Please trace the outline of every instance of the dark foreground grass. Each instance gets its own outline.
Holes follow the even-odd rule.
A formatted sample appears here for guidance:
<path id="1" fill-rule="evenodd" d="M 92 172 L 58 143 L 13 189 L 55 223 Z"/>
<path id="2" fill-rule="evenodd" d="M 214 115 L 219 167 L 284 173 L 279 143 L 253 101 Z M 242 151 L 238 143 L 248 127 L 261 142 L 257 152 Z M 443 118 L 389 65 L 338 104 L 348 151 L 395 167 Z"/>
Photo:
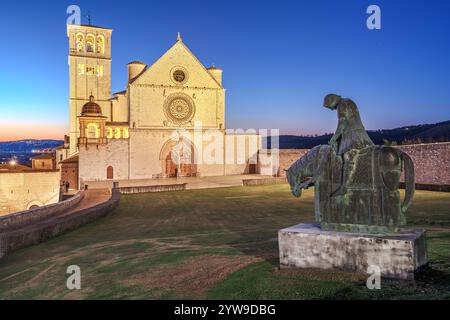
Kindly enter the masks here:
<path id="1" fill-rule="evenodd" d="M 417 192 L 414 203 L 408 213 L 410 225 L 419 225 L 428 229 L 430 266 L 415 282 L 383 281 L 381 290 L 367 290 L 364 276 L 349 273 L 311 270 L 278 270 L 277 230 L 300 222 L 313 221 L 313 191 L 307 191 L 302 199 L 291 197 L 287 184 L 274 186 L 242 187 L 122 196 L 120 207 L 109 216 L 77 230 L 44 243 L 21 250 L 0 261 L 0 299 L 7 299 L 159 299 L 202 298 L 225 299 L 405 299 L 450 298 L 450 193 Z M 66 289 L 66 270 L 69 265 L 80 265 L 82 276 L 82 290 L 70 291 Z"/>

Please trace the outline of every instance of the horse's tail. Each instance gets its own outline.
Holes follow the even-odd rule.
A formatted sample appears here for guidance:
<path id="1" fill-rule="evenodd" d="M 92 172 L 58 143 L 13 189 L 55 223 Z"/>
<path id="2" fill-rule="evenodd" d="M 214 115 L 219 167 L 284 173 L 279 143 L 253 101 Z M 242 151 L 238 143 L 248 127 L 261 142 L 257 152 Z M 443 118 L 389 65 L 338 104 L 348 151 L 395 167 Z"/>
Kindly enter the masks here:
<path id="1" fill-rule="evenodd" d="M 414 170 L 414 165 L 411 157 L 407 154 L 401 151 L 400 155 L 404 167 L 405 189 L 405 195 L 403 203 L 401 205 L 401 210 L 403 214 L 404 214 L 410 205 L 412 201 L 414 194 L 415 190 L 414 175 L 415 177 Z"/>

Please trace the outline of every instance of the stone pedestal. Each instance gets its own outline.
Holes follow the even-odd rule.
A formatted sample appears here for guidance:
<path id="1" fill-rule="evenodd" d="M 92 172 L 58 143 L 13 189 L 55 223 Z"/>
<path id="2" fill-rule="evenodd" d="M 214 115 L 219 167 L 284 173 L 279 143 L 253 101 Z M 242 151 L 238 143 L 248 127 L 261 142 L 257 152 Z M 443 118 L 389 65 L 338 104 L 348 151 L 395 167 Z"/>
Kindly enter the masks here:
<path id="1" fill-rule="evenodd" d="M 279 250 L 281 267 L 315 268 L 324 269 L 338 269 L 367 274 L 369 266 L 374 266 L 379 268 L 382 277 L 404 279 L 414 279 L 414 272 L 427 263 L 427 251 L 425 233 L 424 229 L 401 229 L 399 233 L 391 234 L 364 234 L 343 232 L 325 231 L 320 228 L 320 224 L 299 224 L 279 231 Z"/>

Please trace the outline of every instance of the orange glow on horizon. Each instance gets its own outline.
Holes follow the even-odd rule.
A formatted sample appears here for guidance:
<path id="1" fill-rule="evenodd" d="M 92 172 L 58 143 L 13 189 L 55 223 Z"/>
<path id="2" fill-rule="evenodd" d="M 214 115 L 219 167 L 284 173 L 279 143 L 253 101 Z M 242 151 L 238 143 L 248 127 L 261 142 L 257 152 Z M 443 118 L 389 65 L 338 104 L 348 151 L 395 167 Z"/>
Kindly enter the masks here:
<path id="1" fill-rule="evenodd" d="M 0 142 L 5 141 L 13 141 L 27 139 L 49 139 L 62 140 L 64 139 L 64 135 L 68 133 L 68 129 L 64 125 L 56 127 L 54 123 L 18 123 L 4 122 L 0 121 Z"/>

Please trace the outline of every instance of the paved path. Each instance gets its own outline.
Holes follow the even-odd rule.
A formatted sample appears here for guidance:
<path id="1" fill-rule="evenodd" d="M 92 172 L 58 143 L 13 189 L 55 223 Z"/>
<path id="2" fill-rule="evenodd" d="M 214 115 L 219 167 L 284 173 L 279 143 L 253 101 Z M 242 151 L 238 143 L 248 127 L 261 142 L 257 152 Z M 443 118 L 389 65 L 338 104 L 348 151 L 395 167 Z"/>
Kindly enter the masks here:
<path id="1" fill-rule="evenodd" d="M 62 216 L 68 215 L 70 214 L 76 211 L 77 211 L 95 206 L 108 200 L 111 196 L 111 191 L 108 189 L 94 189 L 92 190 L 87 190 L 85 191 L 85 195 L 83 199 L 77 206 L 66 212 L 65 212 L 59 216 Z"/>
<path id="2" fill-rule="evenodd" d="M 271 177 L 267 176 L 255 174 L 247 174 L 245 175 L 216 176 L 208 177 L 192 177 L 174 178 L 152 179 L 117 180 L 114 181 L 119 182 L 119 187 L 129 187 L 146 186 L 159 185 L 176 184 L 187 183 L 186 189 L 216 188 L 221 187 L 242 186 L 242 179 L 262 179 Z M 112 188 L 113 184 L 113 181 L 89 181 L 84 183 L 88 185 L 88 190 L 103 188 L 101 189 Z"/>

